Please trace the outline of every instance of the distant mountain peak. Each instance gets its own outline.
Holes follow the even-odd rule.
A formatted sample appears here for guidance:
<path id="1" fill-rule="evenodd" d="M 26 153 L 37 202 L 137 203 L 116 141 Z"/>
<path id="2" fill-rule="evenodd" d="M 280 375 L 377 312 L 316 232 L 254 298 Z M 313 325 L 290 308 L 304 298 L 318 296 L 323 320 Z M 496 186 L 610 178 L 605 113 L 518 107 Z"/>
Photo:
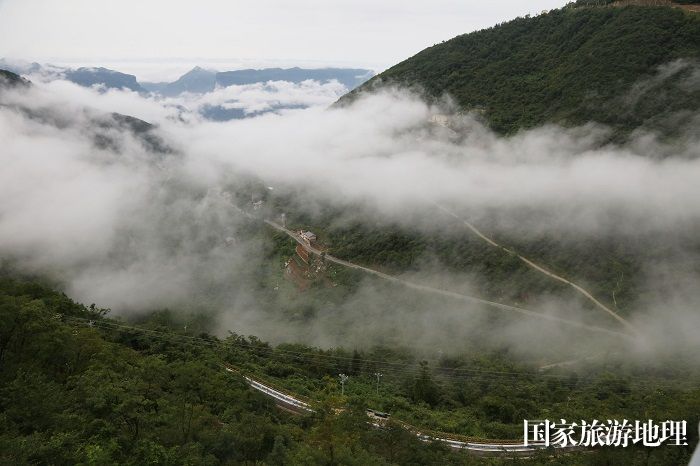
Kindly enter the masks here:
<path id="1" fill-rule="evenodd" d="M 203 93 L 212 92 L 217 86 L 224 87 L 236 85 L 246 85 L 271 81 L 286 81 L 294 83 L 298 83 L 308 80 L 313 80 L 321 82 L 338 81 L 348 89 L 353 89 L 375 74 L 370 70 L 364 69 L 330 68 L 306 69 L 298 67 L 286 68 L 277 68 L 247 69 L 219 72 L 196 66 L 173 82 L 142 83 L 143 87 L 148 91 L 171 97 L 184 93 Z"/>
<path id="2" fill-rule="evenodd" d="M 135 76 L 102 67 L 83 67 L 76 69 L 68 69 L 63 73 L 66 79 L 82 86 L 89 87 L 96 85 L 101 85 L 108 88 L 127 89 L 137 92 L 143 92 L 144 90 L 138 82 Z"/>
<path id="3" fill-rule="evenodd" d="M 321 82 L 336 80 L 350 90 L 354 89 L 372 76 L 374 72 L 365 69 L 333 68 L 304 69 L 299 67 L 283 68 L 249 69 L 221 72 L 216 74 L 217 84 L 223 87 L 234 85 L 243 85 L 269 81 L 285 81 L 299 83 L 308 80 L 313 80 Z"/>
<path id="4" fill-rule="evenodd" d="M 216 74 L 216 71 L 208 70 L 199 66 L 196 66 L 189 71 L 181 76 L 178 80 L 180 80 L 188 76 L 198 75 L 212 75 L 212 76 Z"/>

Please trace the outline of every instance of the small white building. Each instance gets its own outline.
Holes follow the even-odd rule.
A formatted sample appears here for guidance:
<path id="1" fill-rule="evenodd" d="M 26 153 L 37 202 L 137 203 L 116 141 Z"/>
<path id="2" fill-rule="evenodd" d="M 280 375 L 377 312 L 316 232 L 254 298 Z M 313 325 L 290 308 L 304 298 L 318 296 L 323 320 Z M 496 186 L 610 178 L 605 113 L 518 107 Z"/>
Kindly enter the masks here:
<path id="1" fill-rule="evenodd" d="M 302 231 L 300 235 L 301 237 L 306 243 L 311 244 L 315 242 L 317 238 L 315 234 L 309 231 Z"/>

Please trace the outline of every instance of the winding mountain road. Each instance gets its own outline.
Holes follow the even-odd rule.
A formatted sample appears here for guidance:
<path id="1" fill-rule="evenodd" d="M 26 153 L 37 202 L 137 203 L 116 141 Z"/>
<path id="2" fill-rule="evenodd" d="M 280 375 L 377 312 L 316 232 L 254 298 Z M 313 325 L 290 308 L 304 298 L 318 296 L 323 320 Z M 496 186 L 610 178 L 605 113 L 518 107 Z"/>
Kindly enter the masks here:
<path id="1" fill-rule="evenodd" d="M 629 334 L 583 323 L 518 307 L 491 301 L 451 291 L 436 288 L 416 283 L 403 279 L 329 255 L 315 248 L 301 238 L 300 235 L 269 219 L 263 221 L 271 227 L 286 234 L 303 247 L 306 251 L 327 261 L 345 267 L 363 272 L 406 287 L 424 292 L 431 293 L 459 300 L 476 303 L 506 311 L 519 313 L 525 315 L 564 324 L 599 333 L 604 333 L 618 337 L 632 338 Z"/>
<path id="2" fill-rule="evenodd" d="M 545 444 L 541 442 L 530 443 L 501 441 L 479 442 L 466 441 L 452 438 L 447 434 L 430 434 L 422 432 L 419 428 L 401 421 L 394 422 L 402 427 L 411 432 L 424 442 L 439 442 L 453 449 L 464 451 L 480 456 L 531 456 L 539 450 L 546 448 Z M 249 376 L 242 375 L 250 387 L 273 399 L 279 408 L 297 415 L 309 414 L 314 412 L 310 404 L 291 395 L 280 391 L 264 383 Z M 372 418 L 370 423 L 376 427 L 381 428 L 386 419 Z M 225 366 L 225 370 L 232 373 L 239 373 L 235 369 Z M 573 450 L 573 447 L 564 448 L 560 447 L 554 447 L 558 449 Z"/>
<path id="3" fill-rule="evenodd" d="M 636 328 L 628 321 L 619 315 L 618 313 L 606 306 L 598 300 L 588 291 L 579 285 L 567 279 L 548 270 L 542 266 L 519 254 L 515 251 L 504 246 L 498 243 L 484 234 L 471 223 L 461 218 L 454 213 L 442 206 L 438 205 L 436 206 L 446 214 L 456 219 L 461 222 L 470 230 L 479 237 L 489 244 L 506 252 L 515 256 L 531 268 L 557 281 L 561 282 L 570 286 L 585 297 L 597 307 L 605 312 L 634 333 L 637 333 Z"/>

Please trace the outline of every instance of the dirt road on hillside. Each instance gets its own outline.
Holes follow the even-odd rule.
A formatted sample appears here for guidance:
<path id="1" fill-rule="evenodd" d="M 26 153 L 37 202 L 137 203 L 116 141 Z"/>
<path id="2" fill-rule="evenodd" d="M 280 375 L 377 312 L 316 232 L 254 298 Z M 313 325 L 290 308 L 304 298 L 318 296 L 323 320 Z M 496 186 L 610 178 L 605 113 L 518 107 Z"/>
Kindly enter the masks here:
<path id="1" fill-rule="evenodd" d="M 308 244 L 296 233 L 268 219 L 263 221 L 273 228 L 286 234 L 303 246 L 306 251 L 316 256 L 324 258 L 326 261 L 352 269 L 358 270 L 418 291 L 436 294 L 454 299 L 480 304 L 505 311 L 514 312 L 529 316 L 552 321 L 600 333 L 604 333 L 619 337 L 632 338 L 629 334 L 587 324 L 543 313 L 487 300 L 451 291 L 431 287 L 412 282 L 366 267 L 340 259 L 322 252 Z"/>
<path id="2" fill-rule="evenodd" d="M 568 285 L 585 297 L 597 307 L 611 316 L 628 329 L 636 333 L 636 329 L 625 319 L 621 317 L 618 313 L 606 306 L 598 300 L 588 291 L 579 285 L 565 278 L 550 271 L 538 264 L 510 249 L 503 246 L 484 234 L 473 225 L 442 206 L 438 205 L 437 207 L 446 214 L 453 217 L 463 223 L 470 230 L 489 244 L 506 252 L 515 256 L 531 268 L 553 279 Z"/>

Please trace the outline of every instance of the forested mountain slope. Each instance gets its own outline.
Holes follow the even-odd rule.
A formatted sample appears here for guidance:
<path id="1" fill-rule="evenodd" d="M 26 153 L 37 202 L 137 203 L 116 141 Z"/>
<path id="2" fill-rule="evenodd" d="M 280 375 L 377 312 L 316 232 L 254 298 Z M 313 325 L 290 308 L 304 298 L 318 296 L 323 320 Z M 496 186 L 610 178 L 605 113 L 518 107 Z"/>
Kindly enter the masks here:
<path id="1" fill-rule="evenodd" d="M 11 278 L 0 271 L 0 464 L 135 464 L 210 464 L 390 464 L 411 462 L 411 458 L 422 464 L 473 464 L 472 458 L 450 453 L 446 447 L 424 445 L 402 428 L 390 433 L 398 450 L 389 452 L 383 447 L 385 432 L 369 428 L 362 408 L 337 415 L 330 412 L 318 413 L 311 418 L 296 418 L 275 408 L 273 402 L 249 388 L 241 376 L 224 371 L 221 362 L 228 358 L 224 343 L 208 335 L 162 333 L 178 319 L 169 313 L 154 313 L 144 323 L 147 331 L 103 331 L 104 312 L 92 306 L 87 308 L 37 282 Z M 250 341 L 265 354 L 271 348 L 255 339 Z M 246 341 L 236 336 L 230 336 L 231 343 Z M 242 363 L 237 356 L 230 361 Z M 202 327 L 192 322 L 190 328 Z"/>
<path id="2" fill-rule="evenodd" d="M 376 76 L 345 99 L 350 99 L 363 91 L 394 84 L 417 88 L 434 97 L 450 94 L 462 109 L 481 112 L 497 132 L 508 133 L 554 121 L 574 125 L 594 121 L 607 124 L 625 133 L 639 127 L 657 127 L 664 123 L 674 129 L 686 123 L 682 117 L 688 111 L 697 109 L 700 103 L 700 89 L 692 84 L 697 76 L 693 70 L 700 55 L 700 15 L 676 8 L 635 6 L 617 7 L 592 7 L 572 5 L 534 17 L 521 18 L 476 32 L 462 35 L 428 48 Z"/>
<path id="3" fill-rule="evenodd" d="M 614 416 L 622 410 L 629 415 L 686 418 L 690 426 L 697 423 L 698 394 L 686 370 L 684 382 L 654 390 L 670 374 L 680 378 L 681 364 L 668 365 L 661 374 L 612 364 L 603 374 L 594 369 L 577 374 L 540 375 L 529 368 L 508 362 L 503 355 L 421 362 L 404 351 L 377 347 L 369 351 L 320 350 L 302 345 L 286 344 L 275 348 L 255 338 L 231 335 L 223 341 L 204 332 L 213 323 L 204 315 L 179 315 L 166 311 L 153 312 L 132 325 L 108 318 L 103 309 L 82 306 L 39 282 L 0 270 L 0 464 L 220 464 L 317 465 L 415 464 L 436 465 L 511 464 L 508 458 L 483 459 L 436 444 L 425 444 L 396 423 L 377 430 L 368 423 L 364 410 L 369 405 L 387 410 L 418 425 L 468 434 L 515 438 L 521 433 L 520 419 L 547 415 L 550 409 L 564 416 L 586 416 L 594 406 L 598 416 Z M 697 440 L 695 431 L 688 432 L 689 447 L 608 449 L 559 457 L 556 464 L 620 464 L 632 455 L 651 464 L 685 464 Z M 275 408 L 271 400 L 248 388 L 242 376 L 222 370 L 225 362 L 315 400 L 316 413 L 298 417 Z M 336 375 L 341 370 L 352 377 L 344 397 L 338 394 Z M 549 463 L 550 452 L 543 452 L 531 464 Z M 375 391 L 375 371 L 384 372 L 381 388 Z M 639 384 L 640 375 L 654 385 Z"/>
<path id="4" fill-rule="evenodd" d="M 340 100 L 339 105 L 349 104 L 363 94 L 388 87 L 408 88 L 436 102 L 447 95 L 457 103 L 457 112 L 470 112 L 480 117 L 497 133 L 510 136 L 521 130 L 553 123 L 576 127 L 596 122 L 610 131 L 600 144 L 612 142 L 623 146 L 647 131 L 671 142 L 698 135 L 697 111 L 700 107 L 700 15 L 669 2 L 667 6 L 645 6 L 638 2 L 580 1 L 534 17 L 520 18 L 479 31 L 465 34 L 426 49 L 378 75 Z M 505 300 L 507 288 L 520 298 L 543 291 L 539 278 L 518 264 L 473 236 L 451 237 L 440 232 L 431 238 L 402 228 L 372 227 L 361 222 L 325 229 L 331 219 L 308 219 L 304 226 L 323 232 L 333 254 L 347 259 L 402 270 L 414 268 L 422 256 L 437 256 L 452 272 L 469 271 L 486 278 L 481 288 Z M 585 239 L 544 234 L 529 238 L 520 232 L 504 237 L 504 232 L 493 233 L 519 251 L 588 286 L 596 296 L 622 309 L 633 305 L 643 287 L 642 264 L 679 254 L 670 250 L 672 244 L 689 244 L 684 238 L 663 243 L 658 236 L 638 237 L 631 241 L 612 234 Z M 695 251 L 697 245 L 683 246 L 684 251 Z"/>

